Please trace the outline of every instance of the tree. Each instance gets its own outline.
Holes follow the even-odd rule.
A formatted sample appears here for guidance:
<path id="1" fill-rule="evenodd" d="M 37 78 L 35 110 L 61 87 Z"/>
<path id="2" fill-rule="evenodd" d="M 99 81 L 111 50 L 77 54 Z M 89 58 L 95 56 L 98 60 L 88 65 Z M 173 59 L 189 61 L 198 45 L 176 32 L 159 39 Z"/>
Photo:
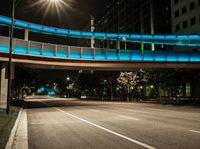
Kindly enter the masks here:
<path id="1" fill-rule="evenodd" d="M 151 82 L 154 84 L 155 90 L 155 95 L 160 98 L 159 99 L 161 103 L 165 103 L 166 101 L 164 100 L 169 99 L 167 100 L 171 99 L 169 98 L 177 100 L 177 102 L 179 102 L 179 98 L 177 98 L 182 91 L 182 89 L 181 87 L 183 82 L 182 75 L 184 74 L 185 77 L 185 73 L 181 71 L 177 70 L 174 71 L 168 71 L 150 72 L 150 73 L 149 77 Z M 161 95 L 161 90 L 168 94 Z M 169 96 L 166 98 L 162 98 L 162 96 Z"/>
<path id="2" fill-rule="evenodd" d="M 97 74 L 98 78 L 102 78 L 100 80 L 101 90 L 102 96 L 102 100 L 104 96 L 105 98 L 104 94 L 110 97 L 111 100 L 113 100 L 116 95 L 116 92 L 115 91 L 117 87 L 118 82 L 117 81 L 118 75 L 119 77 L 119 72 L 116 72 L 106 71 L 104 72 L 97 72 Z"/>
<path id="3" fill-rule="evenodd" d="M 89 96 L 94 96 L 94 89 L 98 88 L 99 84 L 99 80 L 95 73 L 85 72 L 81 73 L 80 73 L 74 83 L 76 84 L 74 84 L 75 88 L 77 88 L 78 89 L 80 94 L 83 94 Z"/>
<path id="4" fill-rule="evenodd" d="M 70 92 L 74 92 L 75 90 L 75 86 L 74 82 L 70 84 L 66 87 L 68 96 L 66 97 L 70 97 L 70 94 L 69 96 Z"/>
<path id="5" fill-rule="evenodd" d="M 146 83 L 148 82 L 149 78 L 149 73 L 145 71 L 142 69 L 140 69 L 140 70 L 136 72 L 138 77 L 138 83 L 140 83 L 141 87 L 142 87 L 140 91 L 140 94 L 143 101 L 146 94 Z"/>
<path id="6" fill-rule="evenodd" d="M 127 94 L 127 101 L 129 101 L 129 96 L 131 92 L 135 89 L 139 81 L 138 78 L 139 80 L 139 75 L 138 77 L 137 72 L 121 72 L 118 78 L 117 79 L 118 82 L 120 86 L 121 86 L 126 90 Z"/>
<path id="7" fill-rule="evenodd" d="M 32 85 L 33 84 L 34 84 L 36 76 L 34 72 L 31 70 L 27 71 L 26 69 L 22 67 L 16 66 L 15 74 L 15 78 L 12 85 L 12 96 L 16 99 L 23 99 L 24 94 L 28 94 L 26 92 L 28 91 L 28 87 Z"/>

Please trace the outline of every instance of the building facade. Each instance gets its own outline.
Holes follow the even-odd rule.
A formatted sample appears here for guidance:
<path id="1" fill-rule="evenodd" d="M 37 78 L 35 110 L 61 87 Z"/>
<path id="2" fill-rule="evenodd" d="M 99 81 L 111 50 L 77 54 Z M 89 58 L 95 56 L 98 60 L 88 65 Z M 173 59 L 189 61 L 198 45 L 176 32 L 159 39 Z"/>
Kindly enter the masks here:
<path id="1" fill-rule="evenodd" d="M 200 34 L 200 0 L 171 0 L 171 9 L 172 27 L 172 32 L 175 34 Z M 195 47 L 188 47 L 190 48 L 182 47 L 174 47 L 174 50 L 191 50 L 195 51 L 200 50 L 199 48 Z"/>
<path id="2" fill-rule="evenodd" d="M 171 19 L 170 0 L 114 0 L 107 8 L 107 10 L 103 17 L 95 20 L 95 31 L 98 32 L 125 33 L 140 34 L 171 34 Z M 114 41 L 107 41 L 95 40 L 95 47 L 107 48 L 128 49 L 141 49 L 146 50 L 169 49 L 169 47 L 162 46 L 146 45 L 142 44 L 130 43 Z"/>

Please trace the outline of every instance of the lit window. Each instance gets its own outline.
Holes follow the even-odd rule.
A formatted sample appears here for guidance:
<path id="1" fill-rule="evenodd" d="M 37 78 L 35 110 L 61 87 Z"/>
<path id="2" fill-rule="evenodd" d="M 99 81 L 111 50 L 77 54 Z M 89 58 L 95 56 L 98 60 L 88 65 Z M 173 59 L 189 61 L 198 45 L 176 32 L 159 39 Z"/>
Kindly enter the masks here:
<path id="1" fill-rule="evenodd" d="M 182 14 L 185 14 L 187 11 L 187 7 L 186 6 L 182 8 Z"/>
<path id="2" fill-rule="evenodd" d="M 192 19 L 191 17 L 190 24 L 192 25 L 196 24 L 196 18 L 194 16 Z"/>
<path id="3" fill-rule="evenodd" d="M 183 28 L 187 28 L 188 26 L 188 25 L 187 21 L 184 21 L 182 25 Z"/>
<path id="4" fill-rule="evenodd" d="M 193 2 L 191 3 L 190 4 L 190 10 L 193 10 L 195 7 L 195 3 Z"/>
<path id="5" fill-rule="evenodd" d="M 186 96 L 189 97 L 191 96 L 191 84 L 190 83 L 186 83 Z"/>

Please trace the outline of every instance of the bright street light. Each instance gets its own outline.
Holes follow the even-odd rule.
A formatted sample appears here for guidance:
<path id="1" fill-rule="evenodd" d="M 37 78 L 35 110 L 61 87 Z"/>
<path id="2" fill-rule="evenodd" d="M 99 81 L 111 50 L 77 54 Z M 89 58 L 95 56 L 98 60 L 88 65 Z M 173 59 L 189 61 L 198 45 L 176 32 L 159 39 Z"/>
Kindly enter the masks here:
<path id="1" fill-rule="evenodd" d="M 58 3 L 63 0 L 46 0 L 52 3 Z"/>
<path id="2" fill-rule="evenodd" d="M 68 9 L 74 9 L 71 7 L 71 3 L 75 1 L 73 0 L 38 0 L 29 6 L 30 8 L 33 7 L 37 7 L 38 10 L 39 8 L 39 10 L 44 12 L 43 17 L 44 19 L 50 11 L 51 15 L 52 14 L 58 13 L 57 14 L 60 20 L 61 16 L 61 12 L 62 13 L 64 14 L 66 11 L 66 7 L 68 11 Z"/>
<path id="3" fill-rule="evenodd" d="M 70 77 L 67 77 L 66 80 L 69 81 L 70 79 Z"/>
<path id="4" fill-rule="evenodd" d="M 8 66 L 8 79 L 7 96 L 7 106 L 6 111 L 8 115 L 10 112 L 10 101 L 12 97 L 11 92 L 12 80 L 11 76 L 12 76 L 11 72 L 12 66 L 12 62 L 13 44 L 13 38 L 15 15 L 15 11 L 16 5 L 18 5 L 20 1 L 21 0 L 13 0 L 12 3 L 12 17 L 10 29 L 9 33 L 10 43 L 9 55 Z M 30 6 L 40 6 L 42 10 L 45 10 L 45 14 L 46 14 L 53 8 L 51 7 L 55 7 L 56 11 L 57 11 L 58 15 L 60 15 L 60 11 L 64 10 L 65 6 L 69 7 L 65 0 L 38 0 L 38 2 L 36 2 Z M 71 0 L 67 0 L 69 1 Z"/>
<path id="5" fill-rule="evenodd" d="M 152 85 L 149 87 L 152 89 L 155 87 Z"/>

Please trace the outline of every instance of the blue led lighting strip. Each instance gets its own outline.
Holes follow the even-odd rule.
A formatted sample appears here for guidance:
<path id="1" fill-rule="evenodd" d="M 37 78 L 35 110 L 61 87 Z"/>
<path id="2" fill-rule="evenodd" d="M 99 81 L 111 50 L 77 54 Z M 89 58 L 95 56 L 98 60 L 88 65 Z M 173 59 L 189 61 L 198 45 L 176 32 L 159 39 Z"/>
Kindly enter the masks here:
<path id="1" fill-rule="evenodd" d="M 179 46 L 183 46 L 200 47 L 200 35 L 150 35 L 130 34 L 126 34 L 106 33 L 86 32 L 76 31 L 72 30 L 62 29 L 35 24 L 22 21 L 16 19 L 14 24 L 16 28 L 24 30 L 25 29 L 29 29 L 29 31 L 35 32 L 52 35 L 69 37 L 76 38 L 85 38 L 89 39 L 91 38 L 105 40 L 118 40 L 126 42 L 142 43 L 149 44 L 171 45 Z M 0 25 L 8 25 L 8 27 L 11 23 L 11 18 L 0 16 Z"/>
<path id="2" fill-rule="evenodd" d="M 63 52 L 58 52 L 54 53 L 54 51 L 50 51 L 46 50 L 46 51 L 42 53 L 40 49 L 29 49 L 19 47 L 15 47 L 14 49 L 14 53 L 17 54 L 31 56 L 40 56 L 53 58 L 64 59 L 75 59 L 79 60 L 108 61 L 123 61 L 144 62 L 154 62 L 161 63 L 166 62 L 173 63 L 171 62 L 186 63 L 200 63 L 200 53 L 198 52 L 185 52 L 165 51 L 146 51 L 143 53 L 139 50 L 129 50 L 125 51 L 120 49 L 117 53 L 117 50 L 109 49 L 98 49 L 95 53 L 95 54 L 92 52 L 88 52 L 82 55 L 80 51 L 70 53 L 70 55 L 66 54 L 68 53 L 67 51 Z M 7 46 L 0 45 L 0 52 L 8 53 L 9 51 L 9 47 Z"/>

